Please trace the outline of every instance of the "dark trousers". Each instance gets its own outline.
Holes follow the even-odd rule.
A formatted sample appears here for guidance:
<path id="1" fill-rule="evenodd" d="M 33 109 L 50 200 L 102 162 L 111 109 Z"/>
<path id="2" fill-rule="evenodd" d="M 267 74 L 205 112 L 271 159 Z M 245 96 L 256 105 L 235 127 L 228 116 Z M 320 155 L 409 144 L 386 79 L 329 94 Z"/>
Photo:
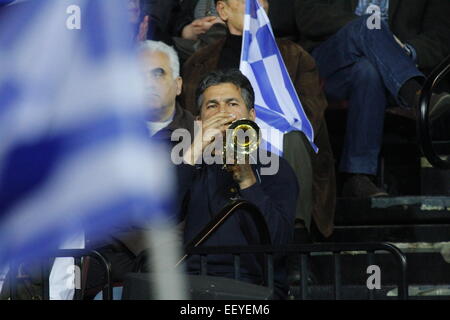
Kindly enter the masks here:
<path id="1" fill-rule="evenodd" d="M 325 80 L 325 91 L 330 100 L 348 100 L 348 114 L 345 141 L 340 164 L 340 171 L 349 173 L 372 174 L 377 174 L 378 157 L 381 147 L 384 122 L 384 115 L 389 95 L 395 98 L 399 104 L 403 104 L 399 95 L 400 88 L 411 78 L 424 77 L 412 60 L 396 42 L 386 22 L 381 22 L 381 29 L 369 29 L 367 25 L 367 16 L 362 16 L 346 25 L 335 35 L 313 50 L 312 54 L 316 60 L 321 78 Z"/>

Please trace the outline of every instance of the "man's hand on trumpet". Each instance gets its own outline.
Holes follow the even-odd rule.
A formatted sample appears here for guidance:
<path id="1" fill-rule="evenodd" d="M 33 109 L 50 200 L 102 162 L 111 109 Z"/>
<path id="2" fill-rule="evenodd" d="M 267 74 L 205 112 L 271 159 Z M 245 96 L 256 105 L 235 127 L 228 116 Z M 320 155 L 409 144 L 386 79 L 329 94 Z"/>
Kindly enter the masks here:
<path id="1" fill-rule="evenodd" d="M 251 166 L 248 162 L 244 164 L 239 164 L 227 165 L 227 170 L 232 173 L 233 178 L 236 183 L 238 184 L 240 189 L 243 190 L 248 188 L 252 186 L 256 183 L 256 178 Z"/>
<path id="2" fill-rule="evenodd" d="M 203 153 L 205 149 L 216 141 L 216 139 L 224 139 L 226 132 L 226 130 L 231 123 L 236 120 L 236 116 L 229 113 L 221 112 L 203 121 L 196 121 L 196 125 L 201 127 L 200 133 L 195 136 L 194 140 L 190 148 L 188 149 L 183 158 L 184 162 L 193 166 L 202 158 Z"/>

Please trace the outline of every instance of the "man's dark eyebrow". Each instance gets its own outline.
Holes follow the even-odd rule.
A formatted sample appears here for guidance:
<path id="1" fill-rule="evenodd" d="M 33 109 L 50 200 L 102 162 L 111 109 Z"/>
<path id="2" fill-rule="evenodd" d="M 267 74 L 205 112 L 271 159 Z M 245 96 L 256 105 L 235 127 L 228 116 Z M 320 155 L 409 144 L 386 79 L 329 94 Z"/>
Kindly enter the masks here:
<path id="1" fill-rule="evenodd" d="M 212 104 L 210 103 L 218 104 L 219 102 L 215 99 L 211 99 L 207 101 L 206 104 Z"/>
<path id="2" fill-rule="evenodd" d="M 241 101 L 237 98 L 232 97 L 234 98 L 229 98 L 225 99 L 225 103 L 235 102 L 239 102 Z M 214 103 L 215 104 L 219 104 L 218 100 L 215 99 L 211 99 L 207 101 L 206 104 Z"/>
<path id="3" fill-rule="evenodd" d="M 224 101 L 227 103 L 234 102 L 238 102 L 242 101 L 238 98 L 232 97 L 234 98 L 229 98 Z"/>

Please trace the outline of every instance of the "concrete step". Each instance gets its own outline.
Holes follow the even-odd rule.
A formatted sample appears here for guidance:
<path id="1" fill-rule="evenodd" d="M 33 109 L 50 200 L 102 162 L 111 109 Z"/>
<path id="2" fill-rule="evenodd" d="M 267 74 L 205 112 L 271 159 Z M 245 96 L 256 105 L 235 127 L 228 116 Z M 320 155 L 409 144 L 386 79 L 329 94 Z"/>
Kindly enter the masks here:
<path id="1" fill-rule="evenodd" d="M 387 286 L 377 290 L 372 290 L 373 298 L 370 297 L 370 292 L 366 286 L 350 286 L 343 286 L 339 297 L 337 298 L 340 300 L 398 300 L 397 293 L 397 287 L 393 286 Z M 450 286 L 446 285 L 411 285 L 408 290 L 409 300 L 450 300 Z M 291 287 L 289 297 L 290 300 L 335 300 L 334 287 L 329 285 L 316 285 L 308 287 L 306 299 L 302 296 L 300 287 L 296 286 Z"/>
<path id="2" fill-rule="evenodd" d="M 369 263 L 367 255 L 358 253 L 349 253 L 341 256 L 341 268 L 342 272 L 341 283 L 345 285 L 365 285 L 370 275 L 367 271 L 369 266 L 376 265 L 380 268 L 381 284 L 385 286 L 393 285 L 397 285 L 398 277 L 398 271 L 393 256 L 385 253 L 379 253 L 375 255 L 374 261 Z M 408 282 L 422 285 L 429 284 L 437 285 L 440 284 L 450 284 L 450 264 L 446 262 L 440 252 L 416 253 L 405 253 L 408 265 L 407 274 Z M 310 257 L 310 262 L 309 267 L 313 274 L 313 278 L 316 284 L 325 285 L 334 283 L 334 272 L 333 257 L 330 255 L 315 255 Z M 294 285 L 299 283 L 293 282 Z"/>
<path id="3" fill-rule="evenodd" d="M 411 196 L 409 197 L 394 197 L 366 199 L 350 199 L 340 198 L 337 202 L 335 217 L 335 226 L 357 226 L 380 225 L 405 225 L 428 224 L 450 224 L 450 196 Z"/>

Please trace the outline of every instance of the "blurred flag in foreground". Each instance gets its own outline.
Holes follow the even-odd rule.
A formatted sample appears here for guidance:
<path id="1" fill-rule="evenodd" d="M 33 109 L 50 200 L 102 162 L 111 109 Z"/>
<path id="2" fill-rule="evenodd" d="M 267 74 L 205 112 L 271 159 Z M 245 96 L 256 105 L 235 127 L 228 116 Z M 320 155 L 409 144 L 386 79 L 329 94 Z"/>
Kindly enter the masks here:
<path id="1" fill-rule="evenodd" d="M 255 106 L 258 124 L 262 130 L 263 136 L 269 150 L 279 155 L 283 154 L 283 134 L 295 130 L 304 132 L 316 153 L 318 150 L 314 143 L 314 134 L 312 126 L 304 111 L 277 45 L 267 14 L 257 0 L 246 0 L 243 40 L 240 69 L 242 73 L 248 77 L 255 91 Z"/>
<path id="2" fill-rule="evenodd" d="M 132 43 L 133 35 L 128 21 L 126 0 L 54 0 L 50 1 L 34 0 L 3 8 L 0 14 L 0 266 L 12 259 L 26 260 L 49 252 L 71 236 L 81 231 L 101 235 L 110 226 L 138 219 L 150 219 L 167 211 L 170 199 L 171 175 L 156 146 L 151 145 L 143 119 L 142 87 Z"/>

